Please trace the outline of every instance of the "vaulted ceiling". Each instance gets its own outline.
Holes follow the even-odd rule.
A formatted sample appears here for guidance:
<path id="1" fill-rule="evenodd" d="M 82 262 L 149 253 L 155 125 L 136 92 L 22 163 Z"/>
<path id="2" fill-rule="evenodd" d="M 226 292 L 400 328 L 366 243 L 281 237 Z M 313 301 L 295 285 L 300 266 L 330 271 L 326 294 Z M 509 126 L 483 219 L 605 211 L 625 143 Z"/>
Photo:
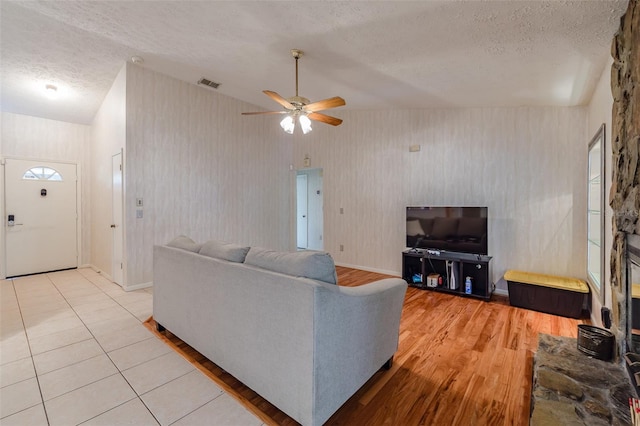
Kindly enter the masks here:
<path id="1" fill-rule="evenodd" d="M 628 0 L 559 1 L 555 0 L 525 1 L 57 1 L 2 1 L 0 7 L 0 38 L 1 108 L 5 111 L 89 125 L 121 67 L 135 55 L 144 58 L 142 66 L 194 84 L 203 76 L 221 84 L 216 91 L 270 110 L 279 107 L 261 92 L 267 88 L 287 97 L 295 95 L 294 61 L 289 50 L 295 48 L 305 51 L 300 61 L 300 94 L 313 101 L 342 95 L 349 109 L 391 109 L 539 105 L 573 106 L 588 102 L 607 61 L 612 40 Z M 44 86 L 51 83 L 59 88 L 57 100 L 44 97 Z"/>

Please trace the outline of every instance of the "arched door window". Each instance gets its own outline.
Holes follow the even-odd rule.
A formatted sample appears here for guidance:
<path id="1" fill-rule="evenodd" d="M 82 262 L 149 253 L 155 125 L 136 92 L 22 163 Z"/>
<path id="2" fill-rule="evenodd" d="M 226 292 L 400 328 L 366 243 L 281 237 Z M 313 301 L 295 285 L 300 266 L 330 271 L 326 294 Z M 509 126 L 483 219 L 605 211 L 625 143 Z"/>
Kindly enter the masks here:
<path id="1" fill-rule="evenodd" d="M 62 177 L 60 173 L 54 169 L 48 167 L 42 166 L 39 166 L 28 169 L 23 175 L 22 179 L 27 180 L 36 180 L 59 181 L 63 181 Z"/>

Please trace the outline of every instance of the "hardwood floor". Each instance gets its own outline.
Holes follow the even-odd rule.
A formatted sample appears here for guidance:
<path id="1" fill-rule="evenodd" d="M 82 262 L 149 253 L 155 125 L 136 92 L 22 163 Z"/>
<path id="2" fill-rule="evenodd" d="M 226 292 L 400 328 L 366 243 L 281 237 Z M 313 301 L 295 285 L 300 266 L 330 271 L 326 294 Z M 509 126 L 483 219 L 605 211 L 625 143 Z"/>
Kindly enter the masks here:
<path id="1" fill-rule="evenodd" d="M 328 420 L 328 425 L 527 425 L 529 418 L 533 355 L 537 347 L 537 333 L 576 337 L 577 327 L 582 321 L 511 307 L 506 298 L 494 297 L 490 303 L 411 287 L 407 291 L 400 327 L 399 347 L 390 370 L 377 373 Z M 265 422 L 271 425 L 293 425 L 298 424 L 265 400 L 171 334 L 160 336 Z M 387 276 L 379 274 L 341 267 L 337 267 L 339 285 L 358 286 Z M 149 319 L 147 326 L 155 332 L 153 320 Z"/>

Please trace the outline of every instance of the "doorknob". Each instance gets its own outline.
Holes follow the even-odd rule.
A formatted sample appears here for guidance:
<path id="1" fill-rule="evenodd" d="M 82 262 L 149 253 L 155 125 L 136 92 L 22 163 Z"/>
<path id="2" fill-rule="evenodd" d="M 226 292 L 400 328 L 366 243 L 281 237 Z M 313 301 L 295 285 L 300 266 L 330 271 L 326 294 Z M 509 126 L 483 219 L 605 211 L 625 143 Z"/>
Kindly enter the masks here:
<path id="1" fill-rule="evenodd" d="M 111 224 L 110 227 L 112 228 L 116 228 L 116 225 L 115 224 Z"/>

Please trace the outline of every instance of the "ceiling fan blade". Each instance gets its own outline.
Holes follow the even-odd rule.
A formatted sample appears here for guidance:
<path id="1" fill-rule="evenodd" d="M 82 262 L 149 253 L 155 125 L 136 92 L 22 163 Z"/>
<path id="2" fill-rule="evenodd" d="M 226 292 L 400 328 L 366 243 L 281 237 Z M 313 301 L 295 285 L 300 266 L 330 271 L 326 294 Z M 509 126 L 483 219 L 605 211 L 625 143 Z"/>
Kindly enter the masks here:
<path id="1" fill-rule="evenodd" d="M 242 115 L 254 115 L 273 114 L 285 114 L 290 112 L 288 111 L 283 110 L 281 111 L 274 111 L 254 112 L 243 112 Z"/>
<path id="2" fill-rule="evenodd" d="M 338 118 L 319 113 L 313 112 L 307 114 L 308 117 L 313 120 L 323 122 L 330 125 L 337 126 L 341 124 L 343 120 Z"/>
<path id="3" fill-rule="evenodd" d="M 272 91 L 266 90 L 262 91 L 264 93 L 278 103 L 288 109 L 295 109 L 295 107 L 289 102 L 284 98 L 277 93 Z"/>
<path id="4" fill-rule="evenodd" d="M 334 97 L 311 103 L 304 106 L 302 110 L 309 111 L 320 111 L 345 105 L 346 104 L 345 100 L 340 97 Z"/>

